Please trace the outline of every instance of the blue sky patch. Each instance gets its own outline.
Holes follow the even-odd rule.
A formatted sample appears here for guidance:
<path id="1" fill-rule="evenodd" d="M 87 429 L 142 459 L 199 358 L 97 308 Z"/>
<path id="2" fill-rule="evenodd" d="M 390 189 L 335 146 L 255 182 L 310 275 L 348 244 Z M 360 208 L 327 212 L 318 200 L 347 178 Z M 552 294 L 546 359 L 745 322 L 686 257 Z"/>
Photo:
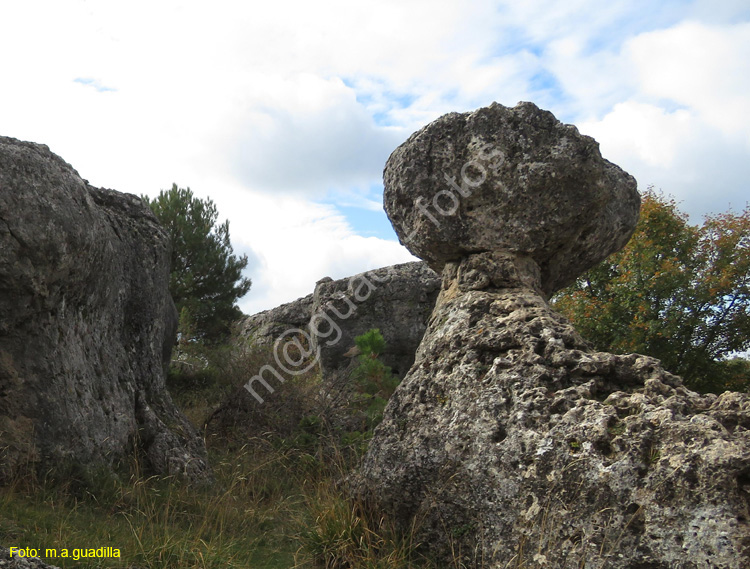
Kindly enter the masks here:
<path id="1" fill-rule="evenodd" d="M 344 215 L 356 234 L 366 237 L 377 237 L 383 239 L 394 241 L 398 240 L 390 222 L 383 210 L 377 211 L 351 206 L 337 206 L 337 209 Z"/>
<path id="2" fill-rule="evenodd" d="M 382 207 L 383 184 L 372 184 L 367 192 L 340 192 L 331 192 L 322 203 L 332 206 L 345 217 L 354 232 L 359 235 L 366 237 L 376 237 L 393 241 L 398 241 L 397 237 Z"/>
<path id="3" fill-rule="evenodd" d="M 113 88 L 102 85 L 97 79 L 80 77 L 74 79 L 73 82 L 95 89 L 98 92 L 116 92 L 117 90 Z"/>

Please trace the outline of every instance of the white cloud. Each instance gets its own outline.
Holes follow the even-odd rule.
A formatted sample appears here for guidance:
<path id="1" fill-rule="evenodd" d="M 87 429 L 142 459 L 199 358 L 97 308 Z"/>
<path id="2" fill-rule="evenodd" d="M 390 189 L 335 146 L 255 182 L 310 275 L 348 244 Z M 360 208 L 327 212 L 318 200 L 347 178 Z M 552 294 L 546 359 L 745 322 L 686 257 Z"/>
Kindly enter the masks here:
<path id="1" fill-rule="evenodd" d="M 616 156 L 618 163 L 627 164 L 642 163 L 648 167 L 669 169 L 674 167 L 680 144 L 693 135 L 698 127 L 695 117 L 688 110 L 665 111 L 662 107 L 630 101 L 615 105 L 614 109 L 600 121 L 580 124 L 579 129 L 583 132 L 592 136 L 599 141 L 604 154 L 608 156 Z"/>
<path id="2" fill-rule="evenodd" d="M 252 254 L 254 286 L 243 309 L 266 308 L 311 291 L 315 281 L 324 276 L 336 277 L 412 258 L 398 243 L 363 236 L 333 205 L 379 208 L 376 190 L 387 155 L 412 132 L 445 112 L 467 110 L 496 101 L 508 105 L 531 99 L 599 139 L 605 156 L 631 170 L 643 185 L 653 183 L 684 200 L 689 211 L 719 210 L 727 201 L 743 206 L 750 159 L 749 76 L 750 34 L 746 1 L 624 2 L 530 0 L 526 1 L 336 0 L 263 2 L 173 0 L 115 3 L 107 0 L 33 0 L 0 4 L 0 50 L 5 54 L 0 81 L 0 134 L 46 143 L 96 185 L 152 195 L 175 182 L 217 202 L 222 216 L 229 218 L 237 250 Z"/>
<path id="3" fill-rule="evenodd" d="M 744 136 L 750 150 L 750 106 L 747 99 L 750 94 L 750 74 L 747 69 L 750 58 L 750 23 L 730 25 L 706 25 L 696 22 L 686 22 L 672 28 L 639 35 L 627 43 L 626 52 L 632 60 L 643 94 L 682 105 L 693 110 L 707 124 L 727 134 Z"/>
<path id="4" fill-rule="evenodd" d="M 730 205 L 740 210 L 748 200 L 747 185 L 750 173 L 750 78 L 745 71 L 750 55 L 750 24 L 707 25 L 694 22 L 685 22 L 666 29 L 637 35 L 627 42 L 616 68 L 635 79 L 629 98 L 617 104 L 600 119 L 579 123 L 581 130 L 599 140 L 604 155 L 636 176 L 642 186 L 652 184 L 677 197 L 686 211 L 698 220 L 704 213 L 725 211 Z"/>
<path id="5" fill-rule="evenodd" d="M 746 182 L 750 177 L 750 161 L 746 150 L 735 144 L 720 131 L 704 122 L 692 112 L 680 109 L 671 112 L 650 104 L 627 102 L 618 105 L 600 121 L 580 124 L 580 131 L 596 138 L 600 143 L 602 154 L 622 167 L 637 178 L 642 189 L 647 185 L 653 185 L 676 197 L 682 202 L 681 207 L 698 222 L 703 213 L 725 211 L 730 205 L 741 210 L 747 199 Z"/>
<path id="6" fill-rule="evenodd" d="M 217 201 L 220 212 L 243 212 L 231 219 L 230 230 L 237 253 L 248 252 L 256 270 L 251 272 L 254 286 L 239 306 L 247 313 L 253 313 L 311 293 L 317 281 L 326 276 L 336 279 L 387 265 L 415 260 L 402 246 L 395 242 L 355 234 L 345 219 L 330 206 L 303 201 L 291 196 L 274 196 L 237 191 L 223 193 Z"/>
<path id="7" fill-rule="evenodd" d="M 230 140 L 232 168 L 248 186 L 279 191 L 289 190 L 310 195 L 321 195 L 332 189 L 351 189 L 368 187 L 378 177 L 389 154 L 407 135 L 400 129 L 377 127 L 372 118 L 357 101 L 354 91 L 337 78 L 326 80 L 310 74 L 303 74 L 286 79 L 279 79 L 266 87 L 265 92 L 254 101 L 248 101 L 249 115 L 241 128 L 235 131 L 236 140 Z"/>

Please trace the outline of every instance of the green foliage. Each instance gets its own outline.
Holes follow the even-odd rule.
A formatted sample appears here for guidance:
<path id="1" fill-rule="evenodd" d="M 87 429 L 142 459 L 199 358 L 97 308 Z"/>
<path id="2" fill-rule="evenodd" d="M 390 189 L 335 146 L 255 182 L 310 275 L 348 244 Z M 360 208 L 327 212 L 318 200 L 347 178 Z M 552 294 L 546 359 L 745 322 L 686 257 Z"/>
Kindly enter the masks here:
<path id="1" fill-rule="evenodd" d="M 589 271 L 553 299 L 554 307 L 568 317 L 582 334 L 599 349 L 619 353 L 638 352 L 659 358 L 668 370 L 682 376 L 693 389 L 720 392 L 744 387 L 748 378 L 745 364 L 724 361 L 729 357 L 750 347 L 750 208 L 739 215 L 731 212 L 707 217 L 701 227 L 690 224 L 686 215 L 679 211 L 675 202 L 649 189 L 644 196 L 637 229 L 626 247 Z"/>
<path id="2" fill-rule="evenodd" d="M 735 391 L 750 392 L 750 360 L 744 358 L 737 357 L 717 362 L 715 371 L 718 384 L 725 386 L 727 390 Z"/>
<path id="3" fill-rule="evenodd" d="M 376 357 L 385 351 L 386 343 L 379 329 L 372 329 L 355 338 L 355 344 L 360 351 L 361 355 L 372 356 Z"/>
<path id="4" fill-rule="evenodd" d="M 379 329 L 372 329 L 355 338 L 355 343 L 360 352 L 358 359 L 358 365 L 352 374 L 359 392 L 357 403 L 360 408 L 364 409 L 367 415 L 370 429 L 382 420 L 383 413 L 388 400 L 398 386 L 400 379 L 392 374 L 390 368 L 377 358 L 385 349 L 386 343 Z"/>
<path id="5" fill-rule="evenodd" d="M 178 188 L 175 183 L 170 190 L 161 192 L 153 201 L 143 195 L 144 201 L 148 204 L 169 234 L 172 246 L 170 285 L 170 291 L 179 313 L 186 309 L 191 321 L 190 338 L 212 343 L 220 341 L 228 335 L 231 325 L 241 314 L 235 303 L 250 290 L 251 281 L 241 275 L 248 262 L 247 256 L 237 257 L 233 252 L 229 234 L 229 221 L 218 224 L 218 212 L 212 200 L 196 198 L 190 189 Z M 180 333 L 187 335 L 184 328 Z"/>

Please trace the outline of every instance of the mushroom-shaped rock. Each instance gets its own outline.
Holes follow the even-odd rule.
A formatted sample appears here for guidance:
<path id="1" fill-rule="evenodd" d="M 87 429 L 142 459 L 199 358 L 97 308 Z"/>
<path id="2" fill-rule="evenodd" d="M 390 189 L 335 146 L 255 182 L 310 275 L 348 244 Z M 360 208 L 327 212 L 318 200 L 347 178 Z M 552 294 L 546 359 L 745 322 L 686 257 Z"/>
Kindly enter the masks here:
<path id="1" fill-rule="evenodd" d="M 414 363 L 391 398 L 357 474 L 351 478 L 351 491 L 376 519 L 387 518 L 446 566 L 485 567 L 694 568 L 743 569 L 750 566 L 750 398 L 746 394 L 700 395 L 690 391 L 651 357 L 594 352 L 565 318 L 553 312 L 544 298 L 626 243 L 636 223 L 639 201 L 633 178 L 600 157 L 596 143 L 528 102 L 511 109 L 496 105 L 464 115 L 448 114 L 415 134 L 391 156 L 385 170 L 387 211 L 403 243 L 442 273 L 441 289 Z"/>
<path id="2" fill-rule="evenodd" d="M 511 109 L 496 103 L 473 112 L 447 114 L 417 132 L 392 153 L 384 169 L 384 207 L 401 241 L 411 252 L 428 262 L 439 273 L 445 264 L 476 252 L 503 251 L 532 259 L 539 267 L 542 291 L 547 295 L 569 284 L 580 274 L 624 246 L 630 237 L 637 221 L 640 201 L 634 178 L 602 157 L 595 139 L 579 133 L 576 127 L 559 122 L 552 114 L 530 103 L 520 103 Z"/>

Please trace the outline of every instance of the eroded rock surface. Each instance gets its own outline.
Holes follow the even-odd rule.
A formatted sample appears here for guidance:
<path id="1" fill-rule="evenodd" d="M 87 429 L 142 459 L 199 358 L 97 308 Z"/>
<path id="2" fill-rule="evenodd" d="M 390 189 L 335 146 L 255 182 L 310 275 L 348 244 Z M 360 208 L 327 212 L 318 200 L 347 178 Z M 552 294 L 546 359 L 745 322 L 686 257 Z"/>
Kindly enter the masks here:
<path id="1" fill-rule="evenodd" d="M 615 165 L 602 158 L 595 139 L 580 134 L 575 126 L 562 124 L 549 112 L 525 102 L 510 109 L 496 103 L 470 113 L 449 113 L 415 133 L 390 155 L 384 173 L 384 207 L 402 243 L 439 273 L 445 262 L 458 260 L 469 253 L 502 250 L 530 257 L 540 268 L 544 293 L 549 294 L 573 282 L 579 274 L 625 245 L 635 227 L 640 203 L 635 180 Z"/>
<path id="2" fill-rule="evenodd" d="M 258 345 L 272 346 L 287 330 L 304 328 L 309 322 L 312 313 L 313 293 L 306 296 L 280 306 L 245 317 L 238 324 L 238 335 L 241 340 L 251 342 Z"/>
<path id="3" fill-rule="evenodd" d="M 379 358 L 402 378 L 414 362 L 416 350 L 422 339 L 440 287 L 440 278 L 423 262 L 412 262 L 373 270 L 363 274 L 373 286 L 365 286 L 356 277 L 319 282 L 315 289 L 312 313 L 320 315 L 315 325 L 323 334 L 314 337 L 321 350 L 321 369 L 325 375 L 339 370 L 348 363 L 345 354 L 355 346 L 354 338 L 374 328 L 379 328 L 386 342 L 386 350 Z"/>
<path id="4" fill-rule="evenodd" d="M 169 238 L 139 197 L 91 187 L 72 167 L 41 145 L 0 137 L 0 434 L 0 480 L 29 467 L 64 472 L 72 466 L 111 465 L 137 452 L 145 468 L 158 473 L 179 475 L 198 482 L 209 476 L 204 445 L 198 435 L 174 405 L 165 388 L 165 367 L 168 363 L 176 329 L 176 313 L 168 291 L 169 263 Z"/>
<path id="5" fill-rule="evenodd" d="M 555 215 L 555 200 L 535 201 L 541 191 L 557 197 L 567 209 L 566 192 L 577 192 L 574 174 L 562 188 L 551 175 L 524 200 L 524 176 L 538 163 L 533 156 L 554 154 L 552 148 L 535 148 L 530 164 L 519 158 L 513 169 L 520 181 L 484 188 L 485 204 L 494 204 L 499 216 L 505 199 L 531 208 L 512 223 L 512 232 L 532 241 L 520 248 L 513 244 L 518 236 L 485 237 L 479 252 L 455 247 L 455 243 L 471 243 L 476 228 L 457 216 L 442 216 L 443 229 L 425 237 L 434 227 L 424 224 L 416 237 L 427 259 L 444 264 L 441 291 L 413 367 L 389 402 L 383 421 L 375 432 L 359 475 L 352 480 L 352 493 L 367 503 L 374 515 L 386 514 L 406 532 L 417 527 L 417 538 L 449 565 L 458 556 L 466 567 L 715 568 L 739 569 L 750 564 L 750 397 L 741 394 L 699 395 L 686 389 L 679 378 L 664 371 L 656 359 L 634 354 L 621 356 L 593 351 L 566 320 L 550 309 L 544 295 L 624 244 L 635 225 L 631 179 L 612 165 L 592 156 L 596 145 L 591 140 L 586 153 L 565 153 L 569 171 L 584 176 L 604 168 L 609 182 L 594 186 L 595 207 L 588 207 L 585 194 L 575 194 L 585 215 L 621 222 L 605 230 L 600 219 L 589 222 L 605 238 L 598 247 L 579 254 L 574 251 L 582 242 L 565 224 L 550 233 L 536 231 Z M 430 180 L 427 165 L 450 161 L 448 148 L 460 155 L 465 141 L 474 139 L 473 130 L 443 130 L 444 119 L 437 119 L 444 137 L 431 147 L 414 134 L 396 154 L 415 158 L 388 160 L 385 203 L 408 203 L 409 180 Z M 466 125 L 491 112 L 526 117 L 495 136 L 523 149 L 530 132 L 570 132 L 527 103 L 512 109 L 485 109 L 451 122 Z M 540 243 L 558 243 L 558 254 L 539 256 Z M 444 186 L 425 181 L 419 192 L 435 193 Z M 404 210 L 398 219 L 412 219 L 406 229 L 422 223 Z M 486 125 L 476 128 L 484 139 L 494 135 Z M 572 255 L 575 271 L 565 268 L 566 255 Z M 507 232 L 507 223 L 495 224 L 494 232 Z M 557 147 L 559 137 L 537 142 Z M 521 194 L 508 197 L 507 187 L 516 187 Z"/>
<path id="6" fill-rule="evenodd" d="M 382 268 L 339 280 L 323 279 L 316 284 L 314 294 L 246 318 L 240 324 L 240 337 L 257 344 L 271 346 L 290 330 L 301 329 L 312 339 L 314 349 L 320 349 L 320 366 L 324 377 L 330 377 L 346 368 L 351 361 L 346 355 L 355 345 L 354 338 L 373 328 L 379 328 L 388 346 L 380 358 L 397 374 L 403 376 L 413 364 L 416 351 L 424 333 L 440 287 L 440 279 L 424 262 L 412 262 Z"/>

